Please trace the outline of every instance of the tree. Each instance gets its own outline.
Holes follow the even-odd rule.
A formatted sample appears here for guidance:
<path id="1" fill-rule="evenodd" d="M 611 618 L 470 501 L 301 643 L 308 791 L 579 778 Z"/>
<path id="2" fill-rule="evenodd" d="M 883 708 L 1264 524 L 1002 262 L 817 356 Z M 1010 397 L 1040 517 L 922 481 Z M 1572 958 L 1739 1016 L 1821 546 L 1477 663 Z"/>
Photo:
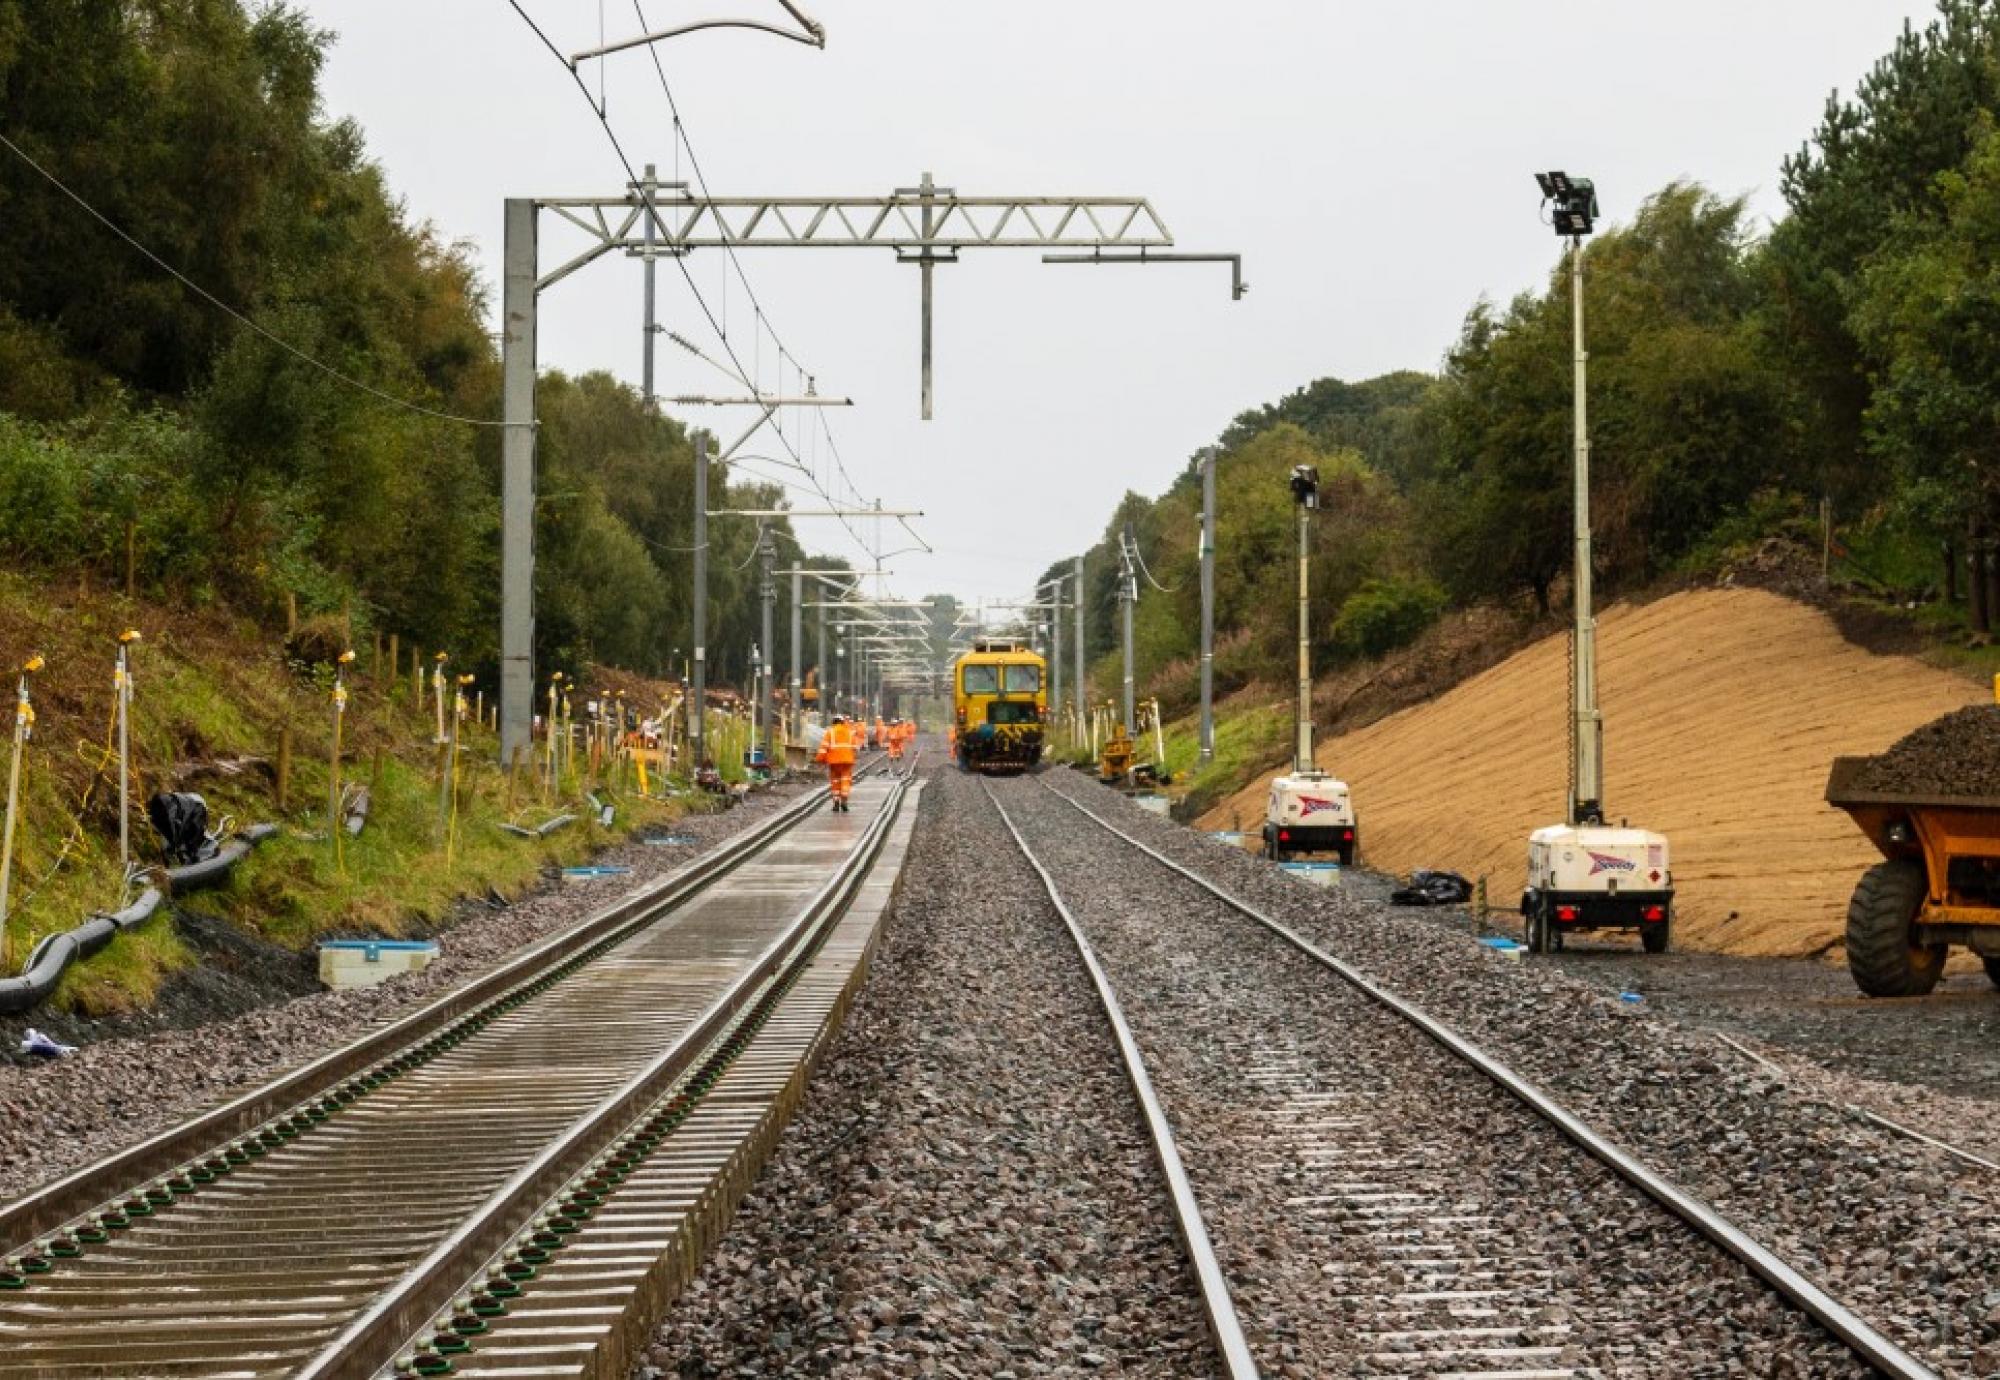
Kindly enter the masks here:
<path id="1" fill-rule="evenodd" d="M 1799 454 L 1795 478 L 1852 506 L 1880 497 L 1881 488 L 1864 443 L 1875 366 L 1851 322 L 1866 264 L 1915 221 L 1933 220 L 1943 211 L 1939 175 L 1963 165 L 1979 134 L 1980 114 L 2000 107 L 2000 7 L 1987 0 L 1941 0 L 1938 17 L 1920 31 L 1907 23 L 1892 48 L 1859 82 L 1851 101 L 1830 95 L 1820 124 L 1799 151 L 1783 163 L 1781 187 L 1791 213 L 1773 232 L 1766 266 L 1770 276 L 1765 349 L 1795 382 L 1791 410 Z"/>
<path id="2" fill-rule="evenodd" d="M 1867 261 L 1857 281 L 1851 323 L 1874 368 L 1864 422 L 1869 453 L 1887 462 L 1898 482 L 1897 504 L 1922 524 L 1946 533 L 2000 519 L 2000 135 L 1988 121 L 1962 168 L 1937 178 L 1938 215 L 1907 214 L 1885 248 Z"/>

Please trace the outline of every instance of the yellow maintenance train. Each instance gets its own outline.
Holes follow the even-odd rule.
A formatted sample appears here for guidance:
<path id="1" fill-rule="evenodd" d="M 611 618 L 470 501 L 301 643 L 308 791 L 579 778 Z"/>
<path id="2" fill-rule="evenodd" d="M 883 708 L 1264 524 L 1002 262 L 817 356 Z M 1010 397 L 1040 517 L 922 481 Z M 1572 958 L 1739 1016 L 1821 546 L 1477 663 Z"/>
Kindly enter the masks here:
<path id="1" fill-rule="evenodd" d="M 1043 657 L 1011 641 L 980 641 L 953 665 L 953 752 L 962 770 L 989 772 L 1023 771 L 1037 764 L 1044 748 L 1047 711 L 1047 668 Z"/>

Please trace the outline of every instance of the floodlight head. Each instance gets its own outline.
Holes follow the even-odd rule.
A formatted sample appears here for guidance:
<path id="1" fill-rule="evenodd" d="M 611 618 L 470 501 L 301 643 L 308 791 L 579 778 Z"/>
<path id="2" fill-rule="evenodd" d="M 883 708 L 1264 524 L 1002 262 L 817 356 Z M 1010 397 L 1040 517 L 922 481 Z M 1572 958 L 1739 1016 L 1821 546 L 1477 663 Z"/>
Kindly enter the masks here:
<path id="1" fill-rule="evenodd" d="M 1546 201 L 1552 203 L 1552 225 L 1559 236 L 1580 238 L 1593 232 L 1598 207 L 1592 181 L 1586 178 L 1571 178 L 1559 171 L 1535 175 Z"/>
<path id="2" fill-rule="evenodd" d="M 1316 509 L 1319 484 L 1318 468 L 1308 465 L 1300 465 L 1293 468 L 1290 480 L 1290 486 L 1298 505 L 1308 509 Z"/>

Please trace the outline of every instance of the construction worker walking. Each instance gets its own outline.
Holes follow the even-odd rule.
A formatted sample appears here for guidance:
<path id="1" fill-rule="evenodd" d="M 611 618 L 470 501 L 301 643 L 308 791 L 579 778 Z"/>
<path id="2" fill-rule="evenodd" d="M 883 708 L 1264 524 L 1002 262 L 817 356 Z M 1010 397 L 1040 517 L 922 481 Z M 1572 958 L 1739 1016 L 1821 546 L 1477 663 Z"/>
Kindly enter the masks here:
<path id="1" fill-rule="evenodd" d="M 858 726 L 850 724 L 845 715 L 835 715 L 822 736 L 816 759 L 827 766 L 833 812 L 849 813 L 849 799 L 859 737 Z"/>
<path id="2" fill-rule="evenodd" d="M 904 742 L 900 722 L 891 722 L 886 728 L 884 739 L 890 761 L 897 762 L 902 759 Z"/>

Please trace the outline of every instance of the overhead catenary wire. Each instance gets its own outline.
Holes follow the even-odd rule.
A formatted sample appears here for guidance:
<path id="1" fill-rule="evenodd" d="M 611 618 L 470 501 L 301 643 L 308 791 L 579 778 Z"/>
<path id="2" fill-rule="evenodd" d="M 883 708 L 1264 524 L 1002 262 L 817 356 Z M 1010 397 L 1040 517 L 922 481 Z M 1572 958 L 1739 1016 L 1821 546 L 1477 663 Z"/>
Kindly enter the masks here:
<path id="1" fill-rule="evenodd" d="M 118 238 L 203 301 L 291 356 L 344 385 L 390 405 L 434 419 L 464 425 L 498 429 L 511 425 L 501 420 L 474 418 L 411 401 L 349 375 L 288 341 L 215 295 L 136 238 L 5 135 L 0 133 L 0 144 Z"/>
<path id="2" fill-rule="evenodd" d="M 1153 577 L 1144 560 L 1135 537 L 1127 543 L 1121 534 L 1121 543 L 1126 544 L 1139 569 L 1154 589 L 1161 593 L 1171 595 L 1179 592 L 1179 584 L 1171 588 L 1163 586 Z"/>
<path id="3" fill-rule="evenodd" d="M 553 56 L 557 58 L 590 107 L 614 153 L 627 173 L 628 184 L 639 190 L 648 215 L 658 221 L 658 206 L 652 187 L 641 179 L 607 115 L 591 97 L 587 83 L 533 18 L 523 7 L 520 0 L 508 0 L 510 6 Z M 674 260 L 696 302 L 721 344 L 739 379 L 748 378 L 743 362 L 728 338 L 725 315 L 720 321 L 695 281 L 685 262 L 685 256 L 675 256 Z M 780 428 L 777 433 L 780 443 L 792 455 L 794 464 L 804 473 L 811 475 L 811 471 L 797 455 L 791 443 Z M 869 546 L 844 515 L 840 520 L 858 546 L 869 552 Z M 840 506 L 837 500 L 821 486 L 814 477 L 814 488 L 832 507 Z M 690 144 L 688 148 L 691 166 L 695 157 Z M 725 272 L 724 310 L 726 314 L 726 291 L 727 277 Z M 661 68 L 661 81 L 665 89 L 665 73 Z M 671 106 L 671 91 L 667 90 Z"/>
<path id="4" fill-rule="evenodd" d="M 687 133 L 657 45 L 651 45 L 648 51 L 670 111 L 677 144 L 675 154 L 677 171 L 680 147 L 686 148 L 690 170 L 704 198 L 712 195 L 697 154 Z M 801 374 L 806 373 L 803 366 L 785 345 L 756 295 L 734 247 L 726 244 L 724 250 L 728 266 L 733 268 L 758 319 L 770 332 L 774 346 L 781 359 L 789 360 Z M 643 28 L 650 28 L 641 0 L 633 0 L 634 11 Z M 835 451 L 836 464 L 851 493 L 858 492 Z M 802 15 L 789 3 L 784 7 L 806 23 Z M 822 417 L 819 422 L 831 440 L 831 433 Z"/>

